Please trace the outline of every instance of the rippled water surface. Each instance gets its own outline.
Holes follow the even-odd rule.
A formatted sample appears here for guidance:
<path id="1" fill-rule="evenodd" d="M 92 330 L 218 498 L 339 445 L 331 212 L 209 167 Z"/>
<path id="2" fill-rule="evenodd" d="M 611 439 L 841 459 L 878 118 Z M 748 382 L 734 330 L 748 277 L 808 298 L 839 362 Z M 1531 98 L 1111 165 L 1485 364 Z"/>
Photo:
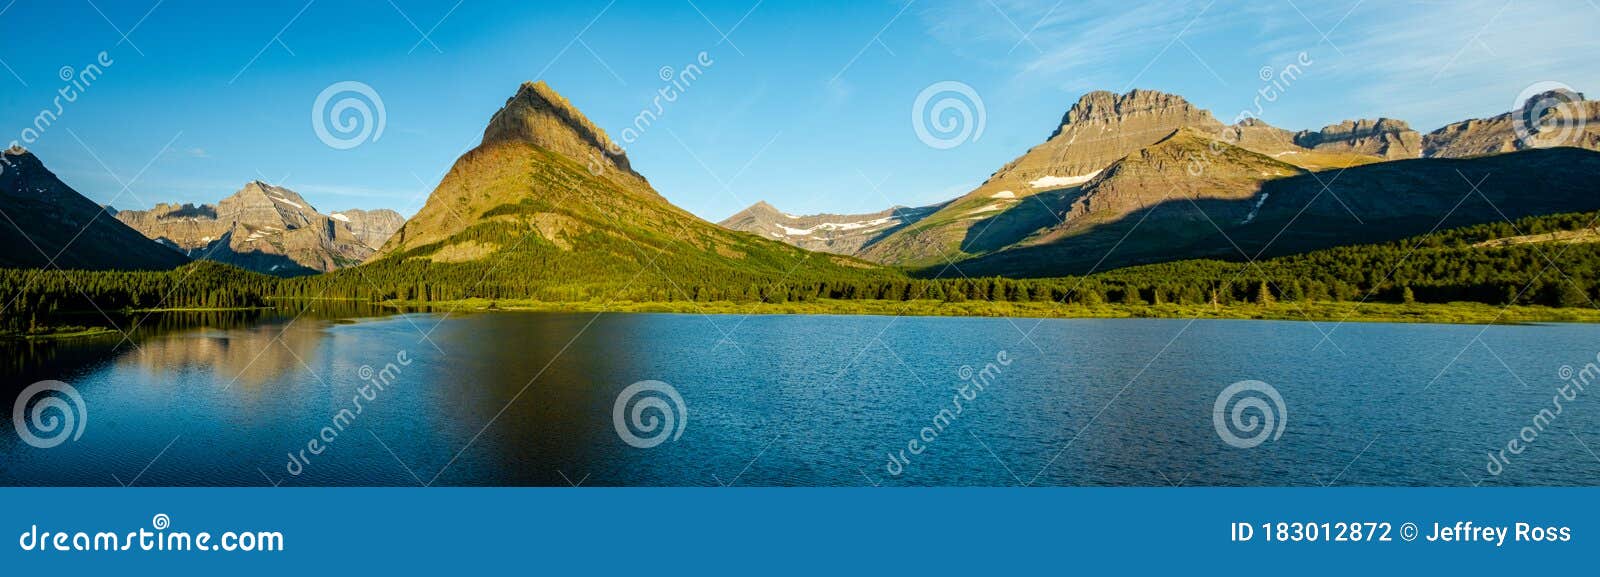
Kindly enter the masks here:
<path id="1" fill-rule="evenodd" d="M 34 447 L 9 430 L 0 436 L 0 485 L 902 485 L 1461 485 L 1465 484 L 1600 485 L 1600 385 L 1555 405 L 1564 365 L 1582 370 L 1600 348 L 1600 326 L 1463 326 L 1239 321 L 1014 319 L 497 313 L 470 315 L 413 314 L 355 319 L 280 318 L 156 331 L 125 344 L 115 339 L 3 346 L 8 400 L 39 379 L 63 380 L 82 394 L 88 418 L 81 437 L 50 448 Z M 1212 417 L 1220 391 L 1245 379 L 1268 383 L 1283 399 L 1282 434 L 1247 449 L 1227 444 Z M 661 381 L 676 390 L 686 414 L 680 435 L 643 449 L 625 442 L 612 415 L 620 392 L 639 381 Z M 1531 435 L 1491 476 L 1488 455 Z M 640 419 L 662 426 L 661 413 L 647 408 Z M 300 454 L 314 438 L 322 452 Z M 637 440 L 657 440 L 623 424 Z M 963 375 L 988 382 L 980 392 Z M 377 378 L 388 385 L 360 390 Z"/>

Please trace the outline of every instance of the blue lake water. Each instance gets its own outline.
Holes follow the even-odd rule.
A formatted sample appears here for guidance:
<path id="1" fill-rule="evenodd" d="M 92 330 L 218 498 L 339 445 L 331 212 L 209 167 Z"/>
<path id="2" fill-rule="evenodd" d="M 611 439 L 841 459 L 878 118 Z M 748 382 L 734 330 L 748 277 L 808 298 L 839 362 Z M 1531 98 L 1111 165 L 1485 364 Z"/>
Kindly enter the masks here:
<path id="1" fill-rule="evenodd" d="M 494 313 L 462 315 L 419 313 L 352 319 L 298 317 L 153 332 L 127 344 L 114 339 L 12 347 L 5 373 L 9 401 L 38 379 L 65 381 L 82 396 L 87 419 L 80 438 L 40 449 L 9 430 L 0 435 L 0 484 L 9 485 L 803 485 L 1600 485 L 1600 386 L 1561 400 L 1561 413 L 1524 432 L 1561 392 L 1563 367 L 1581 370 L 1600 351 L 1600 327 L 1584 325 L 1485 326 L 1185 320 L 1063 320 L 905 317 Z M 1282 398 L 1282 433 L 1248 449 L 1228 444 L 1213 418 L 1219 393 L 1240 380 L 1268 383 Z M 627 443 L 614 418 L 619 392 L 642 380 L 667 383 L 682 401 L 682 430 L 645 449 Z M 1489 455 L 1530 430 L 1534 436 L 1490 474 Z M 639 416 L 662 427 L 661 412 L 648 408 Z M 656 440 L 649 432 L 627 428 L 623 428 L 636 439 Z M 299 457 L 313 438 L 322 450 Z M 963 375 L 986 381 L 980 392 Z"/>

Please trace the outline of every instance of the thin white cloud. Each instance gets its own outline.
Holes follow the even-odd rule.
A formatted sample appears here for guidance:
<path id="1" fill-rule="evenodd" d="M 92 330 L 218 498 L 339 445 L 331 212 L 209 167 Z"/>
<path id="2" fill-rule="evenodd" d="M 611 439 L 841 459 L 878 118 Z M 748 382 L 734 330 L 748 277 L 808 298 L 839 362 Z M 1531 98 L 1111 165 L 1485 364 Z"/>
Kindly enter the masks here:
<path id="1" fill-rule="evenodd" d="M 1124 89 L 1155 58 L 1192 60 L 1191 46 L 1208 67 L 1235 73 L 1275 62 L 1288 62 L 1301 50 L 1317 55 L 1317 101 L 1329 103 L 1328 121 L 1357 116 L 1385 116 L 1409 120 L 1419 130 L 1430 130 L 1450 121 L 1505 112 L 1521 89 L 1538 81 L 1555 80 L 1594 94 L 1600 91 L 1600 40 L 1600 7 L 1589 0 L 1416 0 L 1408 2 L 1365 0 L 1180 1 L 1176 0 L 1060 2 L 1056 0 L 1005 0 L 961 2 L 929 2 L 920 13 L 927 32 L 958 54 L 1012 73 L 1015 88 L 1072 92 Z M 1239 105 L 1247 103 L 1257 85 L 1239 84 Z M 1161 78 L 1139 77 L 1138 85 L 1162 85 Z M 1183 44 L 1172 43 L 1182 30 Z M 1018 43 L 1026 32 L 1029 42 Z"/>
<path id="2" fill-rule="evenodd" d="M 1531 83 L 1550 80 L 1566 83 L 1581 91 L 1600 92 L 1600 37 L 1592 32 L 1600 23 L 1600 9 L 1585 0 L 1559 2 L 1515 3 L 1504 0 L 1469 0 L 1465 1 L 1415 3 L 1389 7 L 1365 7 L 1351 19 L 1355 28 L 1334 40 L 1346 55 L 1330 60 L 1329 74 L 1351 84 L 1353 97 L 1366 106 L 1386 110 L 1389 116 L 1411 119 L 1418 129 L 1428 130 L 1464 117 L 1488 116 L 1509 110 L 1518 94 Z"/>
<path id="3" fill-rule="evenodd" d="M 961 54 L 1015 70 L 1018 82 L 1051 85 L 1069 91 L 1116 89 L 1133 82 L 1141 69 L 1165 50 L 1175 56 L 1182 48 L 1167 48 L 1180 31 L 1189 39 L 1226 24 L 1229 19 L 1211 11 L 1219 8 L 1210 1 L 1159 0 L 1131 6 L 1127 1 L 1059 2 L 1055 0 L 1006 0 L 961 2 L 953 1 L 931 3 L 921 14 L 930 34 L 952 46 Z"/>

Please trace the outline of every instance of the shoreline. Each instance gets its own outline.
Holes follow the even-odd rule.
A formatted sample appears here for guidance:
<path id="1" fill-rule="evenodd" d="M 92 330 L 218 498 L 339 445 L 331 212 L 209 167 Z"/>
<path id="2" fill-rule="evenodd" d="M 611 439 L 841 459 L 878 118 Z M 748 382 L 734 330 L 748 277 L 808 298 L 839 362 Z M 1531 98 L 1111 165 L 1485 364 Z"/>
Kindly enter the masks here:
<path id="1" fill-rule="evenodd" d="M 721 301 L 711 302 L 674 301 L 664 302 L 604 301 L 560 302 L 525 300 L 464 299 L 432 302 L 394 300 L 368 303 L 374 308 L 400 312 L 508 312 L 733 315 L 892 316 L 975 318 L 1054 319 L 1200 319 L 1217 320 L 1484 325 L 1524 325 L 1542 323 L 1571 323 L 1600 324 L 1600 309 L 1585 307 L 1555 308 L 1535 305 L 1503 306 L 1477 303 L 1419 304 L 1332 302 L 1278 302 L 1270 304 L 1194 305 L 1057 304 L 1052 302 L 829 300 L 780 303 Z M 84 326 L 65 326 L 58 332 L 0 334 L 0 342 L 34 342 L 78 339 L 117 334 L 117 329 Z M 166 309 L 157 312 L 180 313 L 262 310 L 272 307 Z"/>
<path id="2" fill-rule="evenodd" d="M 448 301 L 385 301 L 374 304 L 393 309 L 429 309 L 439 311 L 502 312 L 582 312 L 711 314 L 722 315 L 851 315 L 1016 318 L 1110 319 L 1125 318 L 1148 318 L 1304 321 L 1316 322 L 1374 322 L 1436 324 L 1600 323 L 1600 310 L 1585 307 L 1501 306 L 1478 303 L 1412 304 L 1333 302 L 1282 302 L 1266 305 L 1247 303 L 1221 306 L 1164 304 L 1158 305 L 1066 305 L 1040 302 L 832 300 L 780 303 L 718 301 L 714 302 L 673 301 L 669 302 L 556 302 L 521 300 L 468 299 Z"/>
<path id="3" fill-rule="evenodd" d="M 31 342 L 85 338 L 121 334 L 117 330 L 104 327 L 92 327 L 88 328 L 78 327 L 70 327 L 69 330 L 64 330 L 60 332 L 51 332 L 31 334 L 12 334 L 0 335 L 0 341 L 21 342 Z"/>

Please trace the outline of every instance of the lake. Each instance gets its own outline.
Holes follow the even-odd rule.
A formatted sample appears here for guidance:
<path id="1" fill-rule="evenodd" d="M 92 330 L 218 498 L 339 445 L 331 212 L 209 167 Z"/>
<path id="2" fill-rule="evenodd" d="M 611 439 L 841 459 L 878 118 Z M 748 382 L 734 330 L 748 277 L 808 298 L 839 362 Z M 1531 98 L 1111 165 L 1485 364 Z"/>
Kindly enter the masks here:
<path id="1" fill-rule="evenodd" d="M 322 313 L 155 323 L 127 343 L 117 337 L 43 343 L 4 343 L 8 408 L 36 380 L 62 380 L 83 398 L 82 434 L 43 449 L 10 431 L 0 435 L 0 485 L 582 485 L 586 486 L 849 485 L 1599 485 L 1600 390 L 1577 391 L 1553 405 L 1569 373 L 1596 359 L 1600 327 L 1583 325 L 1481 326 L 1140 319 L 1074 320 L 844 316 L 759 316 L 671 314 L 427 313 Z M 1217 414 L 1219 394 L 1243 380 L 1265 383 L 1282 405 L 1256 385 Z"/>

